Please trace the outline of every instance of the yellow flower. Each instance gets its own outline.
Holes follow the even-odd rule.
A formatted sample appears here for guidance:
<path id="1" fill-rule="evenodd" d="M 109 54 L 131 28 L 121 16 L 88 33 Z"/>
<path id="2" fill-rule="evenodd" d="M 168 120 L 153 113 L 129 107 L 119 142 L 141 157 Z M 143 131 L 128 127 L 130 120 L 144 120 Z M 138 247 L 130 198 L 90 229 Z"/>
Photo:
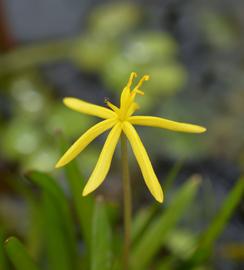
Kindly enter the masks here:
<path id="1" fill-rule="evenodd" d="M 133 125 L 137 125 L 157 127 L 180 132 L 199 133 L 206 132 L 205 128 L 200 126 L 172 121 L 163 118 L 148 116 L 133 116 L 134 113 L 139 107 L 135 100 L 137 94 L 144 95 L 140 88 L 143 82 L 149 79 L 148 75 L 143 76 L 137 85 L 131 90 L 132 81 L 138 75 L 134 72 L 132 72 L 128 82 L 122 92 L 120 99 L 120 108 L 107 101 L 106 103 L 109 108 L 107 108 L 92 104 L 72 97 L 64 98 L 64 104 L 72 110 L 106 119 L 98 123 L 85 132 L 67 151 L 56 164 L 56 168 L 62 167 L 72 160 L 90 143 L 97 137 L 108 129 L 111 129 L 100 155 L 97 163 L 83 191 L 83 197 L 96 189 L 104 180 L 108 173 L 116 146 L 119 140 L 121 134 L 123 131 L 129 141 L 140 168 L 146 184 L 152 194 L 158 202 L 163 202 L 163 192 L 146 151 L 138 134 Z"/>

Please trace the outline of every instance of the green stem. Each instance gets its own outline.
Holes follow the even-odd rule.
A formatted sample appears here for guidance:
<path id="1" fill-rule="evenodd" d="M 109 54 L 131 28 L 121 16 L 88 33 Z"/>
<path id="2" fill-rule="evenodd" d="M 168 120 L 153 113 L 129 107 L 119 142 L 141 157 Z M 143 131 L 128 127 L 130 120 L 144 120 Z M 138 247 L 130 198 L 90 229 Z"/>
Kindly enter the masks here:
<path id="1" fill-rule="evenodd" d="M 130 174 L 129 176 L 128 154 L 127 143 L 126 135 L 122 134 L 121 139 L 121 151 L 122 171 L 123 189 L 124 211 L 124 266 L 123 270 L 128 270 L 129 268 L 129 257 L 130 253 L 131 235 L 131 214 L 132 210 L 131 195 Z"/>

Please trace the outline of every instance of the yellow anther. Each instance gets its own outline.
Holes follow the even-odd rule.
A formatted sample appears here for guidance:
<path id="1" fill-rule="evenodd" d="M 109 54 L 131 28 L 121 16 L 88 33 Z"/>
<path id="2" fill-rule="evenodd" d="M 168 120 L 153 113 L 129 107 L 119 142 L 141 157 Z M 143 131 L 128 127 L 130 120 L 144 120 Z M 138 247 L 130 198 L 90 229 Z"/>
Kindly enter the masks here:
<path id="1" fill-rule="evenodd" d="M 137 77 L 137 73 L 136 72 L 132 72 L 130 75 L 130 77 L 128 81 L 127 86 L 128 87 L 130 88 L 132 84 L 133 80 L 133 79 Z"/>
<path id="2" fill-rule="evenodd" d="M 145 81 L 149 80 L 150 76 L 149 78 L 149 75 L 144 75 L 140 81 L 138 83 L 135 88 L 135 89 L 139 89 L 140 87 L 143 83 Z"/>

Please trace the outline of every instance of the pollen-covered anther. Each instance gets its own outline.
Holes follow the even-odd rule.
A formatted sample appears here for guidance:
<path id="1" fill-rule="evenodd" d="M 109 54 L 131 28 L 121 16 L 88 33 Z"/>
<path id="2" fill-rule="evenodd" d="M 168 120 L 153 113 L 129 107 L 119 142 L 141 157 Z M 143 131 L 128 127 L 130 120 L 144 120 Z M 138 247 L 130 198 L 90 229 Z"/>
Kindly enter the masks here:
<path id="1" fill-rule="evenodd" d="M 136 89 L 139 91 L 141 91 L 139 89 L 143 83 L 144 81 L 148 81 L 150 77 L 148 76 L 150 75 L 144 75 L 138 83 L 135 88 Z"/>
<path id="2" fill-rule="evenodd" d="M 128 87 L 130 88 L 135 77 L 136 78 L 137 77 L 137 73 L 136 72 L 132 72 L 128 81 L 127 86 Z"/>

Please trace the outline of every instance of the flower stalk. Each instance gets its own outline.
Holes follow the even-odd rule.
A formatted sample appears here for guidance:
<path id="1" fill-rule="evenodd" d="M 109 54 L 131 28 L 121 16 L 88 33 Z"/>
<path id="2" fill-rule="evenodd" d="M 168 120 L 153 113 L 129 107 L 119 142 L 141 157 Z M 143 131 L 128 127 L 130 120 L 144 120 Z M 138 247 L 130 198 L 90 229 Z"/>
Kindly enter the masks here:
<path id="1" fill-rule="evenodd" d="M 126 137 L 123 133 L 121 136 L 121 153 L 122 173 L 123 193 L 124 215 L 124 241 L 123 268 L 124 270 L 128 270 L 129 268 L 129 259 L 131 240 L 131 230 L 132 202 L 131 187 L 129 169 L 128 154 L 127 141 Z"/>

